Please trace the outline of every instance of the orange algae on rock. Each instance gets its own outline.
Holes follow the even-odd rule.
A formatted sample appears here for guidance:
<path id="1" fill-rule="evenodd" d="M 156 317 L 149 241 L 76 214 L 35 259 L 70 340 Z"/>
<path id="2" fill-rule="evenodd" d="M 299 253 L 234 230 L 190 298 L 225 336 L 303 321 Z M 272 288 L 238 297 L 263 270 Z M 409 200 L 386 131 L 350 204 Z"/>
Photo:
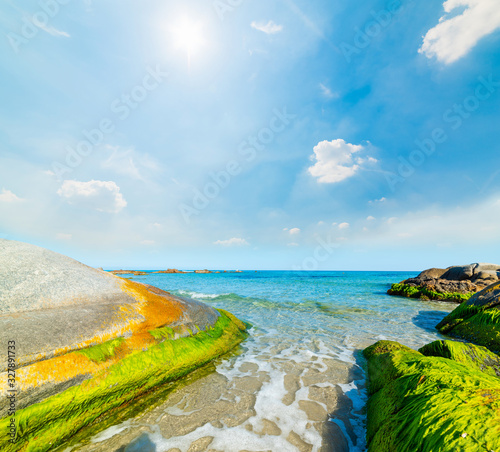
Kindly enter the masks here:
<path id="1" fill-rule="evenodd" d="M 126 306 L 128 310 L 132 307 L 145 317 L 145 321 L 137 325 L 137 331 L 145 332 L 177 321 L 181 318 L 183 313 L 181 304 L 172 297 L 168 297 L 166 292 L 163 293 L 152 286 L 148 286 L 132 281 L 123 279 L 122 286 L 123 291 L 131 295 L 137 300 L 141 302 L 137 305 Z"/>

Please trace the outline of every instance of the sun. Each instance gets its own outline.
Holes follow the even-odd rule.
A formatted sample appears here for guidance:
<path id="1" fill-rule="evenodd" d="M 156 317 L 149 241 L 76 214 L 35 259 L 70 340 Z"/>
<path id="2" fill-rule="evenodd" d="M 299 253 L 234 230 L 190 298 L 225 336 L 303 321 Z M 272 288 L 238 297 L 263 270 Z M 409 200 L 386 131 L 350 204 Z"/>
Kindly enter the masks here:
<path id="1" fill-rule="evenodd" d="M 171 27 L 171 35 L 174 46 L 178 49 L 186 51 L 189 60 L 203 48 L 205 44 L 205 39 L 203 33 L 203 28 L 201 23 L 186 17 L 184 17 L 174 23 L 176 24 Z"/>

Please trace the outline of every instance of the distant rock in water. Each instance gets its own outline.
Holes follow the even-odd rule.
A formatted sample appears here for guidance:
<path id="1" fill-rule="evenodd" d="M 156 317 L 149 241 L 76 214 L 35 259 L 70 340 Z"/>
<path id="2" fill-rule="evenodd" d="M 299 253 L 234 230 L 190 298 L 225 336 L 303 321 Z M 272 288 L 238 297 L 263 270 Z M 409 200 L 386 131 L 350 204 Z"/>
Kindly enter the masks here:
<path id="1" fill-rule="evenodd" d="M 470 296 L 500 279 L 500 266 L 494 264 L 476 263 L 471 265 L 459 266 L 453 266 L 446 269 L 432 268 L 424 271 L 415 278 L 410 278 L 392 286 L 388 293 L 392 295 L 397 295 L 415 298 L 438 300 L 454 302 L 460 303 L 467 300 Z"/>
<path id="2" fill-rule="evenodd" d="M 155 271 L 151 273 L 164 274 L 185 274 L 186 272 L 175 269 L 166 269 L 168 270 Z"/>
<path id="3" fill-rule="evenodd" d="M 8 369 L 15 365 L 15 418 L 18 440 L 14 445 L 6 435 L 0 435 L 0 451 L 24 450 L 29 442 L 30 450 L 44 451 L 53 449 L 85 426 L 156 386 L 176 379 L 232 349 L 246 337 L 245 325 L 229 313 L 190 299 L 177 297 L 155 287 L 134 282 L 87 266 L 68 257 L 25 243 L 0 239 L 0 342 L 4 345 L 0 367 L 6 382 Z M 12 399 L 8 399 L 6 384 L 0 387 L 0 430 L 7 433 L 10 429 Z M 7 344 L 13 358 L 9 365 L 7 353 Z"/>
<path id="4" fill-rule="evenodd" d="M 500 280 L 472 296 L 468 301 L 460 305 L 437 325 L 437 328 L 441 333 L 468 340 L 475 343 L 486 347 L 496 353 L 500 353 Z"/>
<path id="5" fill-rule="evenodd" d="M 135 275 L 133 276 L 142 275 L 146 275 L 147 273 L 142 271 L 130 270 L 113 270 L 109 272 L 116 275 Z"/>

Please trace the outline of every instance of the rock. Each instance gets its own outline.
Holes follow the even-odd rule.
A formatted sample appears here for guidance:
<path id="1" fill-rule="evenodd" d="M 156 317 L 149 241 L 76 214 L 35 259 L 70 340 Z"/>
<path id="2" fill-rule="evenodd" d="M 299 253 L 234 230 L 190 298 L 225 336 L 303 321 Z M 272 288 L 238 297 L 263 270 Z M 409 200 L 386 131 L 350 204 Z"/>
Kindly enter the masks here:
<path id="1" fill-rule="evenodd" d="M 475 343 L 486 347 L 496 353 L 500 353 L 500 281 L 497 281 L 474 295 L 466 302 L 459 306 L 439 323 L 436 327 L 441 333 L 468 340 Z"/>
<path id="2" fill-rule="evenodd" d="M 469 265 L 465 266 L 455 266 L 449 267 L 445 273 L 441 276 L 441 280 L 442 279 L 453 281 L 461 281 L 470 279 L 472 277 L 474 268 L 473 265 Z"/>
<path id="3" fill-rule="evenodd" d="M 500 266 L 493 264 L 481 264 L 477 263 L 464 266 L 453 266 L 446 269 L 432 268 L 421 272 L 417 277 L 408 279 L 392 285 L 388 292 L 391 295 L 398 295 L 407 297 L 455 302 L 460 303 L 466 300 L 475 293 L 483 289 L 500 278 Z"/>
<path id="4" fill-rule="evenodd" d="M 447 358 L 462 363 L 467 366 L 474 368 L 482 372 L 495 377 L 500 377 L 500 357 L 486 348 L 468 343 L 448 340 L 441 340 L 430 343 L 419 349 L 419 352 L 426 356 L 433 356 Z"/>
<path id="5" fill-rule="evenodd" d="M 29 442 L 33 450 L 45 451 L 62 442 L 89 422 L 157 385 L 173 380 L 228 351 L 245 338 L 245 326 L 231 314 L 216 310 L 200 302 L 174 296 L 157 288 L 120 278 L 112 274 L 89 267 L 65 256 L 28 244 L 0 239 L 0 343 L 14 344 L 16 372 L 16 421 L 21 425 L 30 425 L 29 431 L 24 432 L 15 447 L 22 447 Z M 5 385 L 0 387 L 0 429 L 8 430 L 8 402 Z M 0 377 L 7 381 L 7 356 L 2 356 Z M 4 436 L 0 436 L 0 450 L 13 450 Z M 184 343 L 171 339 L 184 337 Z M 209 335 L 204 332 L 209 329 L 215 333 Z"/>
<path id="6" fill-rule="evenodd" d="M 481 263 L 476 263 L 478 264 L 473 264 L 474 266 L 474 273 L 478 273 L 481 271 L 489 271 L 496 272 L 496 273 L 500 272 L 500 266 L 495 264 Z"/>
<path id="7" fill-rule="evenodd" d="M 151 273 L 160 274 L 185 274 L 186 272 L 175 269 L 167 269 L 169 270 L 157 271 Z"/>
<path id="8" fill-rule="evenodd" d="M 369 452 L 390 451 L 422 451 L 445 452 L 457 450 L 472 452 L 500 450 L 500 437 L 497 432 L 500 419 L 500 378 L 480 371 L 474 359 L 468 360 L 468 353 L 460 355 L 461 362 L 439 356 L 427 356 L 395 342 L 380 341 L 364 350 L 368 365 L 369 391 L 370 396 L 367 405 L 367 440 Z M 471 345 L 469 351 L 475 357 L 485 352 Z M 435 346 L 424 348 L 438 350 Z"/>
<path id="9" fill-rule="evenodd" d="M 475 282 L 479 280 L 489 281 L 493 282 L 499 280 L 498 275 L 496 271 L 485 271 L 483 270 L 476 273 L 472 276 L 472 281 Z"/>
<path id="10" fill-rule="evenodd" d="M 205 269 L 206 270 L 195 270 L 194 273 L 199 274 L 207 274 L 214 273 L 210 271 Z"/>
<path id="11" fill-rule="evenodd" d="M 442 275 L 447 272 L 447 269 L 434 268 L 430 268 L 432 269 L 425 270 L 419 274 L 417 278 L 420 279 L 437 279 L 441 278 Z"/>
<path id="12" fill-rule="evenodd" d="M 116 275 L 136 275 L 134 276 L 141 275 L 146 275 L 147 273 L 142 271 L 130 270 L 113 270 L 109 272 Z"/>

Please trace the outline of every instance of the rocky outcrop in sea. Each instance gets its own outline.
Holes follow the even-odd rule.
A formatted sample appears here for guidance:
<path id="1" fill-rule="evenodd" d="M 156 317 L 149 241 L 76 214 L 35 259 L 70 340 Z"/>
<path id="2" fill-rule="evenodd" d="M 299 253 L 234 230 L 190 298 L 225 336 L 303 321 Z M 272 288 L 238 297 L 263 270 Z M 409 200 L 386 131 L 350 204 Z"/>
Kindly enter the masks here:
<path id="1" fill-rule="evenodd" d="M 0 386 L 0 432 L 11 432 L 12 436 L 0 435 L 0 450 L 7 452 L 21 450 L 45 451 L 55 449 L 78 431 L 112 414 L 139 396 L 161 385 L 175 380 L 232 349 L 246 338 L 246 325 L 231 314 L 190 299 L 178 297 L 152 286 L 137 283 L 85 265 L 70 258 L 26 243 L 0 239 L 0 343 L 4 344 L 0 366 L 0 380 L 10 384 Z"/>
<path id="2" fill-rule="evenodd" d="M 424 271 L 414 278 L 410 278 L 392 285 L 388 292 L 391 295 L 398 295 L 413 298 L 447 301 L 460 303 L 467 300 L 472 295 L 500 279 L 500 266 L 494 264 L 476 263 L 471 265 L 449 267 L 445 269 L 433 268 Z"/>

